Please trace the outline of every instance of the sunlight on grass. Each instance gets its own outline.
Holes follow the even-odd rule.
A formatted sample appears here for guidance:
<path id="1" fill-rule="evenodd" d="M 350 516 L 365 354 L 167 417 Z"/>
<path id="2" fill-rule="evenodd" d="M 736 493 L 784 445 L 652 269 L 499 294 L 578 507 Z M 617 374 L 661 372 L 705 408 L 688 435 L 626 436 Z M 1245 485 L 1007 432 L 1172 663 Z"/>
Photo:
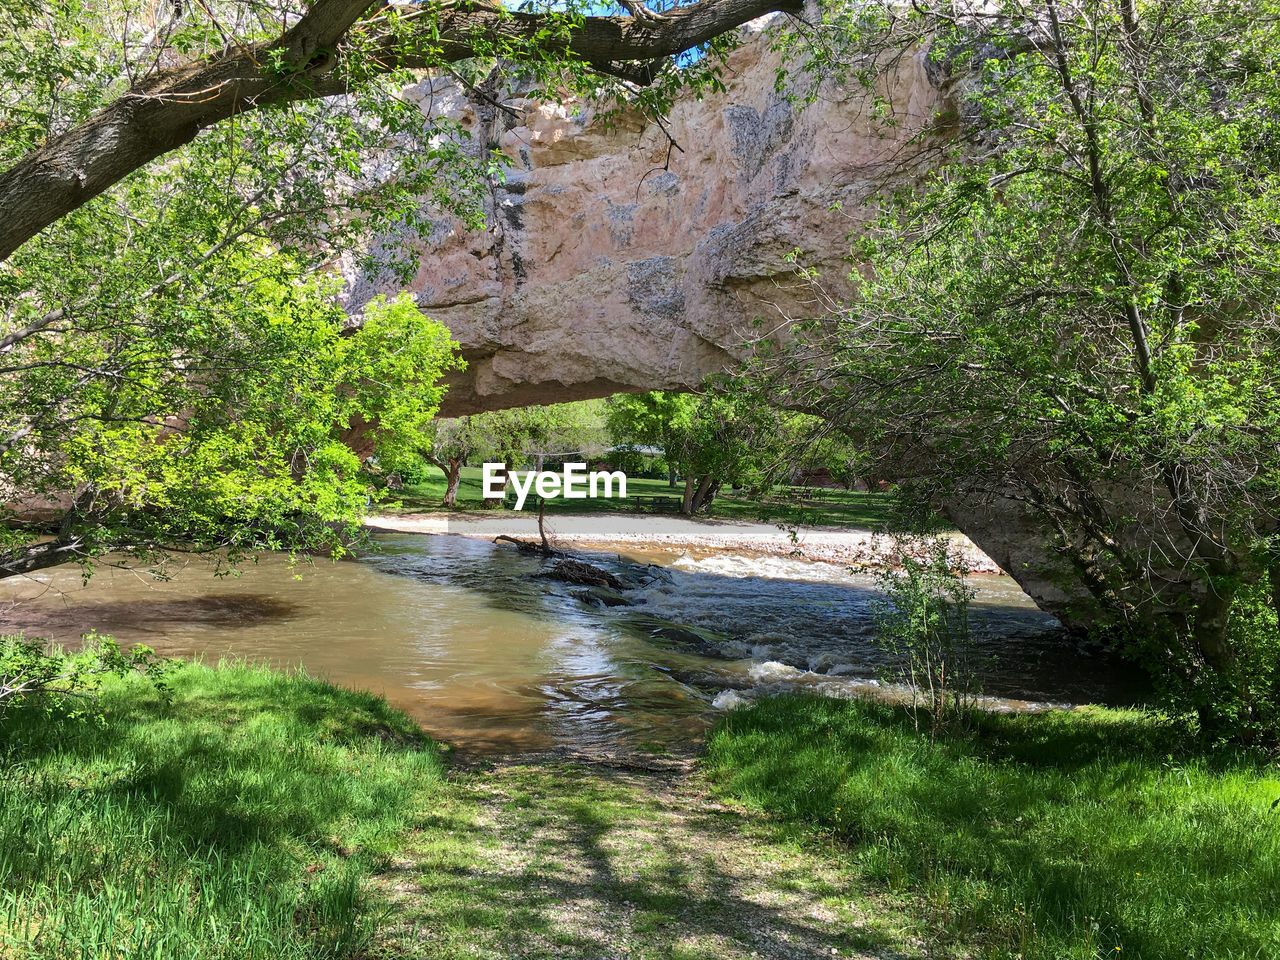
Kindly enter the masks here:
<path id="1" fill-rule="evenodd" d="M 243 666 L 193 666 L 174 672 L 170 703 L 141 681 L 113 681 L 104 689 L 100 722 L 72 723 L 30 708 L 10 712 L 0 729 L 0 956 L 127 958 L 313 958 L 351 956 L 371 944 L 378 916 L 366 908 L 365 882 L 397 846 L 425 795 L 442 781 L 439 753 L 406 718 L 372 695 L 340 690 L 313 679 Z"/>
<path id="2" fill-rule="evenodd" d="M 718 726 L 709 743 L 709 770 L 723 792 L 749 802 L 844 850 L 868 876 L 895 890 L 913 893 L 927 907 L 930 925 L 990 956 L 1034 958 L 1273 958 L 1280 954 L 1280 786 L 1275 767 L 1242 757 L 1206 757 L 1178 752 L 1166 730 L 1143 715 L 1101 710 L 985 718 L 974 736 L 929 744 L 892 708 L 858 702 L 786 697 L 733 713 Z"/>

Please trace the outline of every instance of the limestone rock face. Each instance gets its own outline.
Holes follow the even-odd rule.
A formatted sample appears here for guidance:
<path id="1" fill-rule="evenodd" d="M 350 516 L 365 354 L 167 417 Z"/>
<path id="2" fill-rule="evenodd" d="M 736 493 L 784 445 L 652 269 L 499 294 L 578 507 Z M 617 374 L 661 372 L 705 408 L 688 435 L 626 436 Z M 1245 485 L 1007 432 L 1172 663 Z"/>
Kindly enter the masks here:
<path id="1" fill-rule="evenodd" d="M 602 117 L 583 104 L 505 98 L 501 109 L 462 94 L 452 81 L 427 81 L 410 91 L 427 111 L 446 112 L 470 130 L 477 150 L 496 143 L 509 160 L 504 183 L 492 185 L 486 231 L 470 231 L 444 218 L 430 236 L 382 240 L 414 245 L 420 267 L 408 287 L 425 312 L 447 324 L 463 346 L 469 369 L 451 382 L 443 416 L 511 406 L 604 396 L 614 392 L 697 386 L 707 375 L 732 369 L 751 341 L 784 328 L 786 318 L 819 313 L 812 285 L 797 278 L 787 255 L 799 250 L 803 264 L 819 268 L 829 294 L 845 290 L 849 233 L 867 214 L 866 201 L 884 185 L 880 179 L 939 101 L 921 58 L 905 61 L 883 91 L 901 123 L 890 128 L 871 114 L 866 93 L 824 85 L 822 99 L 800 108 L 774 90 L 779 59 L 769 48 L 769 34 L 756 30 L 730 58 L 725 72 L 726 91 L 677 105 L 662 125 L 638 114 Z M 401 291 L 369 277 L 349 276 L 348 305 L 354 312 L 373 295 Z"/>

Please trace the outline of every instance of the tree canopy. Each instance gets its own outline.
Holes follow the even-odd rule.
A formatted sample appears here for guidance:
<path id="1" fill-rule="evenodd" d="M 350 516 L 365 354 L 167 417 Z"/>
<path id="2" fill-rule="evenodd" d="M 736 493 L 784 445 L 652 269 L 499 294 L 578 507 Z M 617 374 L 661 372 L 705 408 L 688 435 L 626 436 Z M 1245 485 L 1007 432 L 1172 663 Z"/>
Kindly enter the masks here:
<path id="1" fill-rule="evenodd" d="M 164 3 L 140 12 L 135 5 L 0 1 L 0 504 L 0 576 L 73 559 L 87 565 L 115 549 L 154 559 L 172 549 L 339 549 L 355 531 L 367 498 L 355 455 L 341 442 L 352 425 L 366 432 L 365 452 L 391 461 L 416 445 L 442 394 L 437 379 L 456 364 L 447 331 L 423 317 L 408 299 L 372 303 L 357 318 L 344 315 L 331 269 L 338 257 L 405 274 L 415 267 L 395 246 L 370 243 L 380 232 L 426 230 L 442 215 L 482 228 L 484 196 L 500 160 L 454 121 L 401 94 L 404 86 L 425 76 L 447 77 L 479 97 L 478 82 L 490 75 L 653 113 L 664 109 L 677 87 L 719 83 L 714 55 L 677 69 L 671 55 L 726 46 L 725 32 L 776 6 L 759 0 L 703 0 L 656 15 L 602 16 L 591 5 L 559 4 L 519 11 L 486 2 L 389 4 L 365 1 Z"/>
<path id="2" fill-rule="evenodd" d="M 487 462 L 504 462 L 511 470 L 531 466 L 540 469 L 544 459 L 583 460 L 599 455 L 605 448 L 605 426 L 601 401 L 579 401 L 550 405 L 506 409 L 435 421 L 422 431 L 415 449 L 406 457 L 390 461 L 389 468 L 398 470 L 413 466 L 413 462 L 420 459 L 442 471 L 447 479 L 443 506 L 455 507 L 462 467 Z"/>
<path id="3" fill-rule="evenodd" d="M 928 36 L 936 68 L 953 76 L 954 106 L 926 134 L 945 162 L 883 202 L 881 217 L 855 245 L 859 290 L 855 300 L 808 325 L 787 357 L 766 363 L 762 390 L 780 402 L 812 410 L 856 435 L 887 475 L 909 479 L 935 504 L 1001 502 L 1032 517 L 1061 560 L 1060 576 L 1075 622 L 1090 622 L 1141 655 L 1177 706 L 1198 709 L 1204 730 L 1275 731 L 1280 712 L 1276 617 L 1280 588 L 1280 144 L 1276 136 L 1280 7 L 1268 2 L 1092 0 L 1044 3 L 924 4 L 907 13 L 872 4 L 855 27 L 863 44 L 877 36 L 883 53 Z"/>
<path id="4" fill-rule="evenodd" d="M 851 458 L 849 444 L 822 435 L 821 425 L 811 417 L 783 410 L 746 391 L 730 391 L 715 383 L 701 394 L 659 391 L 642 394 L 617 394 L 608 400 L 608 426 L 615 442 L 659 447 L 670 466 L 684 479 L 683 513 L 696 514 L 707 509 L 724 483 L 761 490 L 808 470 L 846 467 Z"/>

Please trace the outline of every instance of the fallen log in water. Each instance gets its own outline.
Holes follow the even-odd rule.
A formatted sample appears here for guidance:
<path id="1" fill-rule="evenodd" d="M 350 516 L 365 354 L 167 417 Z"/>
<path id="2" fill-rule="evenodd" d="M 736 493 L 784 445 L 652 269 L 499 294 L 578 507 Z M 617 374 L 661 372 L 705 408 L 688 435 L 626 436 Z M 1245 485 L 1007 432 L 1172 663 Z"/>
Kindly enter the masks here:
<path id="1" fill-rule="evenodd" d="M 546 542 L 538 543 L 533 541 L 523 540 L 507 535 L 500 535 L 494 538 L 494 543 L 505 542 L 513 544 L 521 553 L 534 554 L 542 556 L 562 557 L 567 555 L 563 552 L 550 547 Z"/>
<path id="2" fill-rule="evenodd" d="M 524 540 L 501 534 L 492 541 L 511 543 L 522 553 L 554 558 L 560 558 L 551 569 L 536 572 L 533 576 L 558 580 L 580 586 L 605 587 L 618 591 L 631 589 L 632 585 L 628 584 L 601 567 L 568 557 L 563 551 L 555 550 L 547 544 Z"/>

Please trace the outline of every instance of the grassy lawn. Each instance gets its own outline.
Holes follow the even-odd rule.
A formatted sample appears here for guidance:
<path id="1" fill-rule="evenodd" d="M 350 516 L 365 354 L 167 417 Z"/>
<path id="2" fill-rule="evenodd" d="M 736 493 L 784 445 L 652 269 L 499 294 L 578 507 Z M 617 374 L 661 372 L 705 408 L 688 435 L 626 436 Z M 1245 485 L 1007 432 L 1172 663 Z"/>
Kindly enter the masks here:
<path id="1" fill-rule="evenodd" d="M 745 800 L 791 824 L 810 842 L 839 849 L 870 879 L 919 899 L 931 928 L 987 956 L 1029 958 L 1206 958 L 1276 958 L 1280 953 L 1280 781 L 1275 767 L 1242 757 L 1204 757 L 1179 751 L 1167 729 L 1139 714 L 1097 710 L 1029 716 L 988 716 L 974 735 L 942 741 L 935 748 L 916 734 L 900 711 L 865 703 L 788 697 L 732 713 L 714 732 L 709 745 L 708 772 L 724 795 Z"/>
<path id="2" fill-rule="evenodd" d="M 717 497 L 711 508 L 710 517 L 751 521 L 782 522 L 806 525 L 841 525 L 865 527 L 878 525 L 885 520 L 889 496 L 878 492 L 857 492 L 819 488 L 789 488 L 785 491 L 779 490 L 763 501 L 738 498 L 726 493 Z M 547 514 L 585 514 L 634 510 L 633 497 L 662 497 L 679 505 L 683 488 L 671 488 L 665 479 L 628 477 L 628 499 L 589 498 L 569 500 L 558 498 L 547 501 Z M 388 512 L 419 512 L 440 510 L 446 487 L 443 474 L 435 473 L 422 483 L 411 485 L 393 496 L 401 505 Z M 459 509 L 479 509 L 482 498 L 481 470 L 477 467 L 463 468 L 458 497 Z M 537 512 L 532 496 L 524 508 L 525 512 Z M 677 507 L 661 513 L 679 513 Z"/>
<path id="3" fill-rule="evenodd" d="M 306 677 L 237 666 L 215 668 L 184 665 L 172 675 L 170 703 L 141 681 L 112 681 L 103 689 L 101 720 L 69 721 L 25 705 L 0 719 L 0 957 L 284 960 L 361 955 L 373 942 L 378 917 L 367 901 L 366 886 L 443 783 L 440 753 L 405 717 L 372 696 L 337 689 Z"/>
<path id="4" fill-rule="evenodd" d="M 528 759 L 445 774 L 440 751 L 405 717 L 379 699 L 307 678 L 248 667 L 184 665 L 173 672 L 168 699 L 138 679 L 106 684 L 99 719 L 75 721 L 25 706 L 0 718 L 0 957 L 95 958 L 457 958 L 630 956 L 655 960 L 849 955 L 1264 960 L 1280 955 L 1280 782 L 1273 765 L 1243 757 L 1180 752 L 1170 731 L 1140 714 L 1099 710 L 983 719 L 974 734 L 929 745 L 893 707 L 813 698 L 778 698 L 731 714 L 715 729 L 701 772 Z"/>
<path id="5" fill-rule="evenodd" d="M 253 960 L 533 958 L 579 960 L 624 956 L 645 960 L 771 960 L 880 952 L 900 958 L 920 956 L 918 929 L 896 898 L 871 891 L 840 861 L 802 850 L 785 831 L 746 809 L 713 801 L 686 762 L 657 773 L 545 758 L 473 768 L 444 777 L 440 753 L 405 717 L 374 697 L 335 688 L 310 678 L 245 667 L 184 665 L 171 673 L 171 700 L 139 680 L 109 681 L 103 689 L 98 719 L 76 722 L 27 704 L 0 718 L 0 957 L 69 960 Z"/>

